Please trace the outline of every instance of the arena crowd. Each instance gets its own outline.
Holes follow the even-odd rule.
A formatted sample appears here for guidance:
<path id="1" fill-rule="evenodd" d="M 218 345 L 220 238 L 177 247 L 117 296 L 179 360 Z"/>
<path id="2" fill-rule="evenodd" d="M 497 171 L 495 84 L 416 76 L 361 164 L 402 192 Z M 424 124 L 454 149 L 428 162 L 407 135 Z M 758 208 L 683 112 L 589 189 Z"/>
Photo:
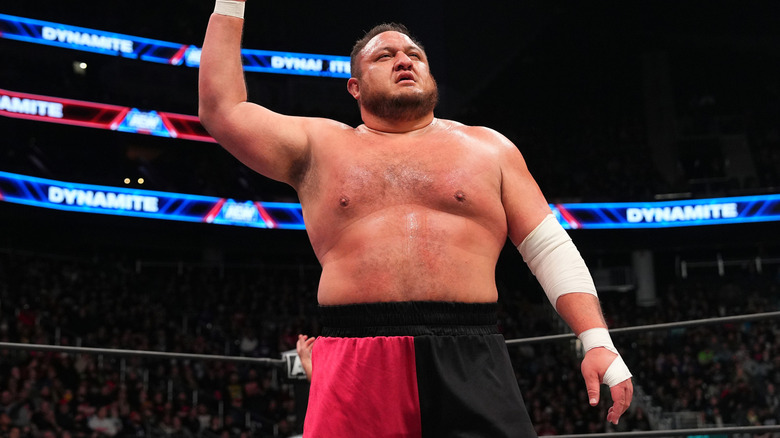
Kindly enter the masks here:
<path id="1" fill-rule="evenodd" d="M 120 257 L 80 258 L 6 251 L 0 254 L 0 340 L 7 342 L 279 358 L 281 352 L 294 350 L 298 332 L 316 335 L 318 329 L 314 295 L 318 272 L 316 267 L 271 267 L 261 270 L 244 267 L 208 267 L 184 264 L 154 265 Z M 0 436 L 44 437 L 155 436 L 196 437 L 287 437 L 300 432 L 302 418 L 295 391 L 301 384 L 289 380 L 279 368 L 210 361 L 127 358 L 103 355 L 2 350 L 0 364 Z M 780 335 L 776 322 L 771 321 L 718 325 L 615 337 L 650 404 L 638 403 L 618 426 L 611 428 L 605 423 L 608 390 L 597 408 L 588 407 L 575 349 L 570 341 L 510 347 L 520 384 L 539 435 L 645 430 L 655 426 L 651 413 L 694 412 L 702 426 L 777 424 L 780 419 Z M 694 276 L 659 286 L 658 302 L 652 307 L 636 307 L 631 293 L 604 294 L 602 300 L 611 328 L 766 311 L 780 309 L 777 266 L 759 273 L 744 270 L 723 279 L 712 275 Z M 519 291 L 501 291 L 499 327 L 508 339 L 551 334 L 561 331 L 559 322 L 547 305 Z"/>

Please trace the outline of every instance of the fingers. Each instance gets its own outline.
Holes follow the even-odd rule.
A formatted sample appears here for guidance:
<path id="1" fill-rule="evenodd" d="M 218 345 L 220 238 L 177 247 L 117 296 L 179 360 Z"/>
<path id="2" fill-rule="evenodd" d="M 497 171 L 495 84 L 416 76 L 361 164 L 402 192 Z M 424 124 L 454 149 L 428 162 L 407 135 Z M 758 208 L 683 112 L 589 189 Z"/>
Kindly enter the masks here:
<path id="1" fill-rule="evenodd" d="M 299 334 L 298 336 L 298 340 L 296 344 L 296 348 L 300 356 L 302 353 L 310 351 L 314 342 L 316 339 L 316 337 L 309 338 L 307 335 Z"/>
<path id="2" fill-rule="evenodd" d="M 307 335 L 298 334 L 298 339 L 296 345 L 296 349 L 299 355 L 304 351 L 309 348 L 310 348 L 311 342 L 313 342 L 313 338 L 309 339 Z"/>
<path id="3" fill-rule="evenodd" d="M 611 395 L 613 400 L 613 406 L 608 410 L 607 421 L 611 422 L 617 426 L 619 419 L 627 410 L 631 403 L 633 395 L 633 386 L 631 380 L 628 379 L 610 388 Z"/>
<path id="4" fill-rule="evenodd" d="M 586 385 L 590 406 L 598 405 L 600 388 L 602 382 L 610 387 L 610 393 L 614 403 L 608 412 L 606 419 L 614 424 L 618 424 L 619 419 L 629 407 L 633 396 L 633 386 L 631 380 L 631 374 L 620 356 L 603 348 L 594 348 L 587 352 L 581 366 L 582 374 Z"/>

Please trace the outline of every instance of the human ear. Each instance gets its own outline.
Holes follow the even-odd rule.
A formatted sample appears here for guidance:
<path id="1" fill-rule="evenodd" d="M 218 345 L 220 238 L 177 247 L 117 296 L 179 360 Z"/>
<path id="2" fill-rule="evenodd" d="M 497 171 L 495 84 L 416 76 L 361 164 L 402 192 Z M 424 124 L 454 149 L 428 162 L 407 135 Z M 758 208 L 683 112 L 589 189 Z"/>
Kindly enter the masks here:
<path id="1" fill-rule="evenodd" d="M 360 89 L 359 81 L 356 77 L 352 77 L 348 80 L 347 85 L 347 89 L 350 94 L 357 100 L 359 100 L 360 94 Z"/>

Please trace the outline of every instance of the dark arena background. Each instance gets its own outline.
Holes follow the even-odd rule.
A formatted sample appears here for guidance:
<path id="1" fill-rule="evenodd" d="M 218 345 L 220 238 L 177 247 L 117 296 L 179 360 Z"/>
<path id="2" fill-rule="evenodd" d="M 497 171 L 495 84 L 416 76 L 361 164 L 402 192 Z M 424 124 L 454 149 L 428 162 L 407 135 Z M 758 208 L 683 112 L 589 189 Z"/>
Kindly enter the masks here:
<path id="1" fill-rule="evenodd" d="M 442 95 L 436 116 L 494 128 L 514 142 L 592 271 L 615 342 L 634 375 L 635 402 L 617 426 L 607 425 L 608 390 L 597 407 L 588 407 L 576 344 L 510 242 L 497 266 L 501 329 L 508 341 L 519 384 L 539 435 L 611 433 L 645 436 L 779 436 L 780 408 L 780 32 L 780 3 L 773 1 L 707 1 L 329 2 L 248 0 L 243 48 L 250 99 L 281 113 L 334 118 L 354 126 L 360 123 L 357 106 L 347 92 L 345 58 L 361 32 L 385 20 L 405 23 L 424 43 Z M 197 122 L 197 62 L 213 1 L 40 1 L 3 2 L 0 16 L 0 343 L 0 436 L 70 436 L 287 437 L 301 434 L 308 385 L 293 372 L 296 334 L 317 335 L 316 291 L 320 269 L 302 226 L 296 195 L 290 188 L 252 173 L 214 142 Z"/>

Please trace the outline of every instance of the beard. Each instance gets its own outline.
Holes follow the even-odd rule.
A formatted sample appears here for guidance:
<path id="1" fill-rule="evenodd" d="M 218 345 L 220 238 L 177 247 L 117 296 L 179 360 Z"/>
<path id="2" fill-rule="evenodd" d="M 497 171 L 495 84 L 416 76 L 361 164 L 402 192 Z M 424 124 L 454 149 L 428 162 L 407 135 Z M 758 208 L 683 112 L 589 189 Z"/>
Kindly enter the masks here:
<path id="1" fill-rule="evenodd" d="M 433 85 L 430 89 L 417 93 L 402 93 L 395 95 L 384 95 L 379 93 L 375 93 L 371 90 L 364 87 L 359 104 L 366 110 L 383 119 L 395 121 L 408 121 L 417 119 L 423 117 L 431 112 L 436 106 L 438 102 L 438 88 L 436 83 L 433 79 Z"/>

